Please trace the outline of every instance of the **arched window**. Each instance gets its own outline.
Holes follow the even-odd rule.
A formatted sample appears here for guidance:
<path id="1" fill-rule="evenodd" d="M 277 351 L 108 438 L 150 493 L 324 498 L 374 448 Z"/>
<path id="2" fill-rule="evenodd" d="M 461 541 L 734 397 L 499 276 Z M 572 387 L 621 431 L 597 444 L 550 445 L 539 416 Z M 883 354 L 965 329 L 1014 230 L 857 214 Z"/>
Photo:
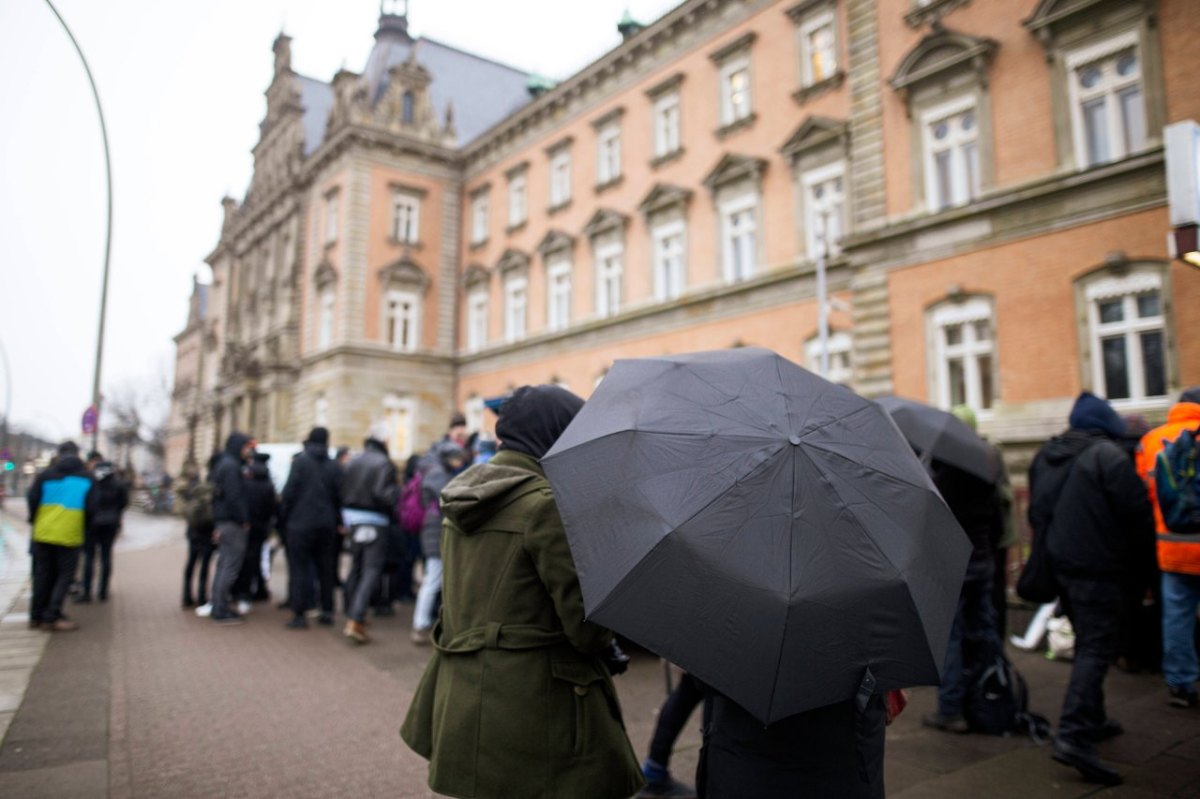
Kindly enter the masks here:
<path id="1" fill-rule="evenodd" d="M 974 296 L 963 298 L 952 298 L 933 306 L 928 313 L 931 358 L 932 400 L 943 409 L 964 404 L 977 411 L 986 411 L 992 408 L 997 397 L 996 376 L 998 372 L 996 364 L 993 303 L 989 297 Z"/>

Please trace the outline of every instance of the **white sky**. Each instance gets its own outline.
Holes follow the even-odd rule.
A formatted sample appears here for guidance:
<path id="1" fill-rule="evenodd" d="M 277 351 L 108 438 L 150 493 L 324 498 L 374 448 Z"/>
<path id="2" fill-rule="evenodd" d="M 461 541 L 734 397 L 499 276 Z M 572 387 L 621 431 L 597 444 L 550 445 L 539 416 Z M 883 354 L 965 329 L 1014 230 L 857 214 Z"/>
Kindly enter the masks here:
<path id="1" fill-rule="evenodd" d="M 241 198 L 251 176 L 252 156 L 272 69 L 271 43 L 282 26 L 292 38 L 293 69 L 327 81 L 341 65 L 360 72 L 371 46 L 380 8 L 376 0 L 59 0 L 55 3 L 86 53 L 103 101 L 113 161 L 114 219 L 103 386 L 157 382 L 173 368 L 173 335 L 184 327 L 191 279 L 218 240 L 223 194 Z M 13 424 L 56 439 L 79 435 L 80 415 L 90 402 L 104 245 L 105 183 L 99 124 L 82 65 L 44 0 L 0 0 L 0 235 L 0 341 L 7 353 L 12 375 L 0 374 L 0 416 L 11 379 Z M 679 3 L 675 0 L 411 0 L 409 31 L 560 80 L 619 43 L 615 25 L 626 8 L 647 23 Z"/>

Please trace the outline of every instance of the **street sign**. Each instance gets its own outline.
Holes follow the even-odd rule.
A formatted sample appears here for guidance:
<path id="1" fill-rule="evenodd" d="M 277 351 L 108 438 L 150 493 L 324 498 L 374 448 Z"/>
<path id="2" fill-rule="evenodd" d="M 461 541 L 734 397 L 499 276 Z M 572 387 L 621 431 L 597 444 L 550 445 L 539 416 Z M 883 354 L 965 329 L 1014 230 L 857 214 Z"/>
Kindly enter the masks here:
<path id="1" fill-rule="evenodd" d="M 85 411 L 82 418 L 82 432 L 87 435 L 92 435 L 97 431 L 98 417 L 98 412 L 96 406 L 89 406 Z"/>

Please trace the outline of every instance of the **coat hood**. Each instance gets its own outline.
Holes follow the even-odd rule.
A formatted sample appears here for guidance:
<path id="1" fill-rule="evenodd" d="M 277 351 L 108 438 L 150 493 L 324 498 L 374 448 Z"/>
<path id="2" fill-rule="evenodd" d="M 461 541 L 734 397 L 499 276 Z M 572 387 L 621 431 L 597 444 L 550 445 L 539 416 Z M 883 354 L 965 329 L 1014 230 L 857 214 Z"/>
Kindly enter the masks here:
<path id="1" fill-rule="evenodd" d="M 1200 397 L 1195 401 L 1182 401 L 1172 406 L 1168 413 L 1167 424 L 1181 424 L 1190 425 L 1193 423 L 1200 423 Z"/>
<path id="2" fill-rule="evenodd" d="M 257 460 L 250 464 L 247 471 L 252 479 L 259 480 L 270 480 L 270 474 L 269 468 L 265 462 Z"/>
<path id="3" fill-rule="evenodd" d="M 242 450 L 251 439 L 248 435 L 238 432 L 232 432 L 227 439 L 224 452 L 239 460 L 241 459 Z"/>
<path id="4" fill-rule="evenodd" d="M 516 451 L 540 459 L 548 452 L 583 406 L 584 402 L 580 397 L 558 386 L 552 385 L 540 385 L 519 387 L 501 406 L 495 432 L 500 441 L 500 449 Z"/>
<path id="5" fill-rule="evenodd" d="M 102 461 L 93 469 L 93 475 L 97 482 L 101 482 L 109 479 L 113 477 L 115 473 L 115 468 L 114 464 L 108 461 Z"/>
<path id="6" fill-rule="evenodd" d="M 325 461 L 329 459 L 327 444 L 310 441 L 306 441 L 303 448 L 304 453 L 320 461 Z"/>
<path id="7" fill-rule="evenodd" d="M 505 507 L 525 495 L 548 486 L 532 458 L 514 453 L 502 454 L 488 463 L 472 466 L 450 482 L 441 493 L 443 515 L 456 523 L 460 529 L 469 534 Z"/>
<path id="8" fill-rule="evenodd" d="M 1100 431 L 1071 429 L 1065 433 L 1050 440 L 1045 446 L 1042 452 L 1047 462 L 1056 465 L 1072 459 L 1098 441 L 1107 440 L 1107 435 Z"/>
<path id="9" fill-rule="evenodd" d="M 1107 401 L 1087 392 L 1082 392 L 1072 408 L 1069 419 L 1069 425 L 1073 430 L 1101 432 L 1111 439 L 1121 439 L 1125 434 L 1125 423 Z"/>

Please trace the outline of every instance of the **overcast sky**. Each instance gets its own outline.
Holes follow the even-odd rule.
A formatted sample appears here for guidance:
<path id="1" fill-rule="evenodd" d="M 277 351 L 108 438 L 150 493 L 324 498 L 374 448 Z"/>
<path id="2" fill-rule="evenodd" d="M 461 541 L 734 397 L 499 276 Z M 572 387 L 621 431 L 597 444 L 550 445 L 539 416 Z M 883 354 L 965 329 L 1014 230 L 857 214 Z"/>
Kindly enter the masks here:
<path id="1" fill-rule="evenodd" d="M 273 62 L 270 46 L 281 27 L 292 37 L 293 69 L 327 81 L 341 65 L 360 72 L 370 49 L 380 7 L 377 0 L 55 0 L 89 60 L 104 106 L 113 161 L 114 223 L 103 380 L 105 389 L 160 383 L 173 367 L 173 337 L 184 325 L 191 280 L 217 242 L 224 193 L 240 198 L 247 186 Z M 44 0 L 0 0 L 0 257 L 0 342 L 7 354 L 11 375 L 0 369 L 0 416 L 11 380 L 12 423 L 53 438 L 78 436 L 82 412 L 90 402 L 104 245 L 105 182 L 99 123 L 80 61 Z M 678 4 L 678 0 L 411 0 L 409 30 L 556 79 L 564 78 L 620 42 L 615 26 L 625 9 L 646 23 Z"/>

